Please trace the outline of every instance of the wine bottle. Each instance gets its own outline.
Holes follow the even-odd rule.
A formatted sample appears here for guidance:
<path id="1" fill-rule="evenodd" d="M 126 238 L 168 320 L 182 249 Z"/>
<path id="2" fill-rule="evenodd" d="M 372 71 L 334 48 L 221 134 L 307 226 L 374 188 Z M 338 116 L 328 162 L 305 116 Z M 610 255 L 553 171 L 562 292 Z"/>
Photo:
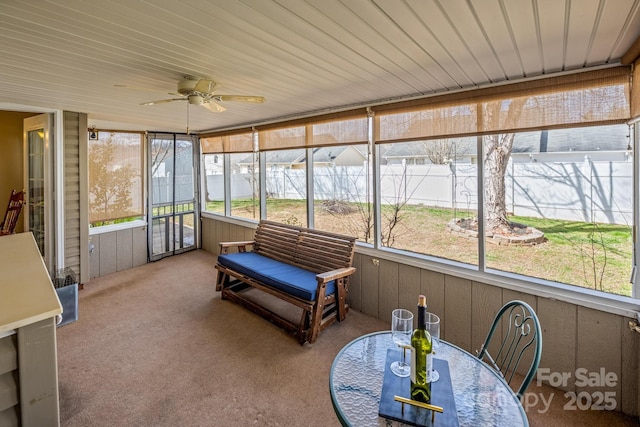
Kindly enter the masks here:
<path id="1" fill-rule="evenodd" d="M 420 295 L 418 299 L 418 320 L 417 327 L 412 334 L 411 343 L 412 350 L 411 353 L 412 360 L 411 367 L 411 399 L 426 403 L 430 403 L 431 397 L 431 384 L 428 377 L 428 373 L 431 372 L 431 366 L 432 340 L 430 335 L 426 328 L 426 299 L 424 295 Z"/>

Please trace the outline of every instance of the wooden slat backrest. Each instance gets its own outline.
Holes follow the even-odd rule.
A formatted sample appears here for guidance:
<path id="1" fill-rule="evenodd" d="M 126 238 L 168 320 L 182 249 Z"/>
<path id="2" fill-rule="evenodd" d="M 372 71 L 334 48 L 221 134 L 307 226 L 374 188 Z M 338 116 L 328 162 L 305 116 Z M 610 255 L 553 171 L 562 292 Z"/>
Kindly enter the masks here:
<path id="1" fill-rule="evenodd" d="M 14 234 L 16 225 L 24 203 L 25 191 L 16 192 L 15 190 L 12 190 L 7 208 L 4 219 L 2 223 L 0 223 L 0 235 Z"/>
<path id="2" fill-rule="evenodd" d="M 324 272 L 339 268 L 347 267 L 351 266 L 353 258 L 353 251 L 356 239 L 343 236 L 330 235 L 316 232 L 301 231 L 297 249 L 297 262 L 312 271 L 319 272 Z"/>
<path id="3" fill-rule="evenodd" d="M 316 273 L 320 273 L 351 266 L 355 247 L 355 237 L 348 236 L 268 221 L 261 221 L 255 235 L 254 251 L 268 257 L 300 267 Z"/>
<path id="4" fill-rule="evenodd" d="M 261 221 L 258 227 L 254 239 L 255 243 L 253 251 L 257 253 L 287 263 L 295 263 L 295 249 L 298 237 L 299 231 L 294 227 L 282 224 L 266 221 Z"/>

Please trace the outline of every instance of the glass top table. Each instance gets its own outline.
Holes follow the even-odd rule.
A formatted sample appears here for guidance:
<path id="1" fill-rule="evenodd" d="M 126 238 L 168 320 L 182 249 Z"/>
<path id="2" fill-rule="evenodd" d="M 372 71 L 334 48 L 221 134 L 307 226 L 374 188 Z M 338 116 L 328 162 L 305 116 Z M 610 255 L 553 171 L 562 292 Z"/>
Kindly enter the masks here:
<path id="1" fill-rule="evenodd" d="M 348 344 L 338 353 L 332 365 L 330 376 L 330 390 L 333 407 L 341 423 L 347 426 L 384 426 L 390 424 L 389 420 L 378 416 L 378 412 L 385 368 L 387 349 L 397 347 L 392 339 L 390 330 L 365 335 L 354 340 Z M 451 344 L 441 340 L 434 357 L 448 360 L 452 385 L 460 426 L 528 426 L 528 421 L 523 408 L 515 394 L 497 372 L 469 353 Z"/>

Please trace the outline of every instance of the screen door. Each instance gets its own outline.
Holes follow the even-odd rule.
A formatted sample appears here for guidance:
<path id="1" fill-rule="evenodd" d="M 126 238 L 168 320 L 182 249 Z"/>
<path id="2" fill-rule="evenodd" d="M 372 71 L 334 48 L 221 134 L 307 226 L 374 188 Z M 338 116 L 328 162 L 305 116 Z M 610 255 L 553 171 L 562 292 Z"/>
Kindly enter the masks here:
<path id="1" fill-rule="evenodd" d="M 199 234 L 199 210 L 197 193 L 197 138 L 190 135 L 149 133 L 149 171 L 150 175 L 149 208 L 149 225 L 148 232 L 150 261 L 154 261 L 162 258 L 196 248 Z"/>

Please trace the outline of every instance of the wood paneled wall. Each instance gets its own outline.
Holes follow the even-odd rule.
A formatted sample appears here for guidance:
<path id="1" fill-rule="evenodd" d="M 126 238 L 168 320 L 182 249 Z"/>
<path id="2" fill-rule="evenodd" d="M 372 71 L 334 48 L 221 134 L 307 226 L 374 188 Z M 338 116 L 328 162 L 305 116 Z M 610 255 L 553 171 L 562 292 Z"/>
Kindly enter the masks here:
<path id="1" fill-rule="evenodd" d="M 89 240 L 90 264 L 90 278 L 99 277 L 111 273 L 124 270 L 147 263 L 147 241 L 146 226 L 127 229 L 91 235 Z"/>
<path id="2" fill-rule="evenodd" d="M 353 263 L 357 270 L 350 286 L 348 300 L 351 308 L 380 319 L 390 322 L 391 311 L 399 306 L 416 311 L 417 297 L 421 293 L 427 296 L 428 309 L 442 318 L 441 333 L 442 338 L 474 354 L 483 342 L 495 315 L 503 304 L 515 299 L 520 299 L 530 304 L 537 313 L 541 323 L 543 339 L 543 351 L 540 368 L 548 368 L 551 373 L 571 373 L 571 378 L 562 390 L 579 393 L 584 390 L 589 392 L 602 391 L 614 392 L 618 410 L 628 415 L 639 416 L 640 336 L 628 328 L 628 318 L 578 305 L 510 290 L 477 281 L 470 280 L 384 259 L 382 255 L 377 258 L 357 252 Z M 234 223 L 202 217 L 202 248 L 212 253 L 219 254 L 218 242 L 253 239 L 253 228 Z M 590 372 L 613 372 L 617 377 L 616 387 L 575 387 L 575 373 L 580 367 Z"/>

